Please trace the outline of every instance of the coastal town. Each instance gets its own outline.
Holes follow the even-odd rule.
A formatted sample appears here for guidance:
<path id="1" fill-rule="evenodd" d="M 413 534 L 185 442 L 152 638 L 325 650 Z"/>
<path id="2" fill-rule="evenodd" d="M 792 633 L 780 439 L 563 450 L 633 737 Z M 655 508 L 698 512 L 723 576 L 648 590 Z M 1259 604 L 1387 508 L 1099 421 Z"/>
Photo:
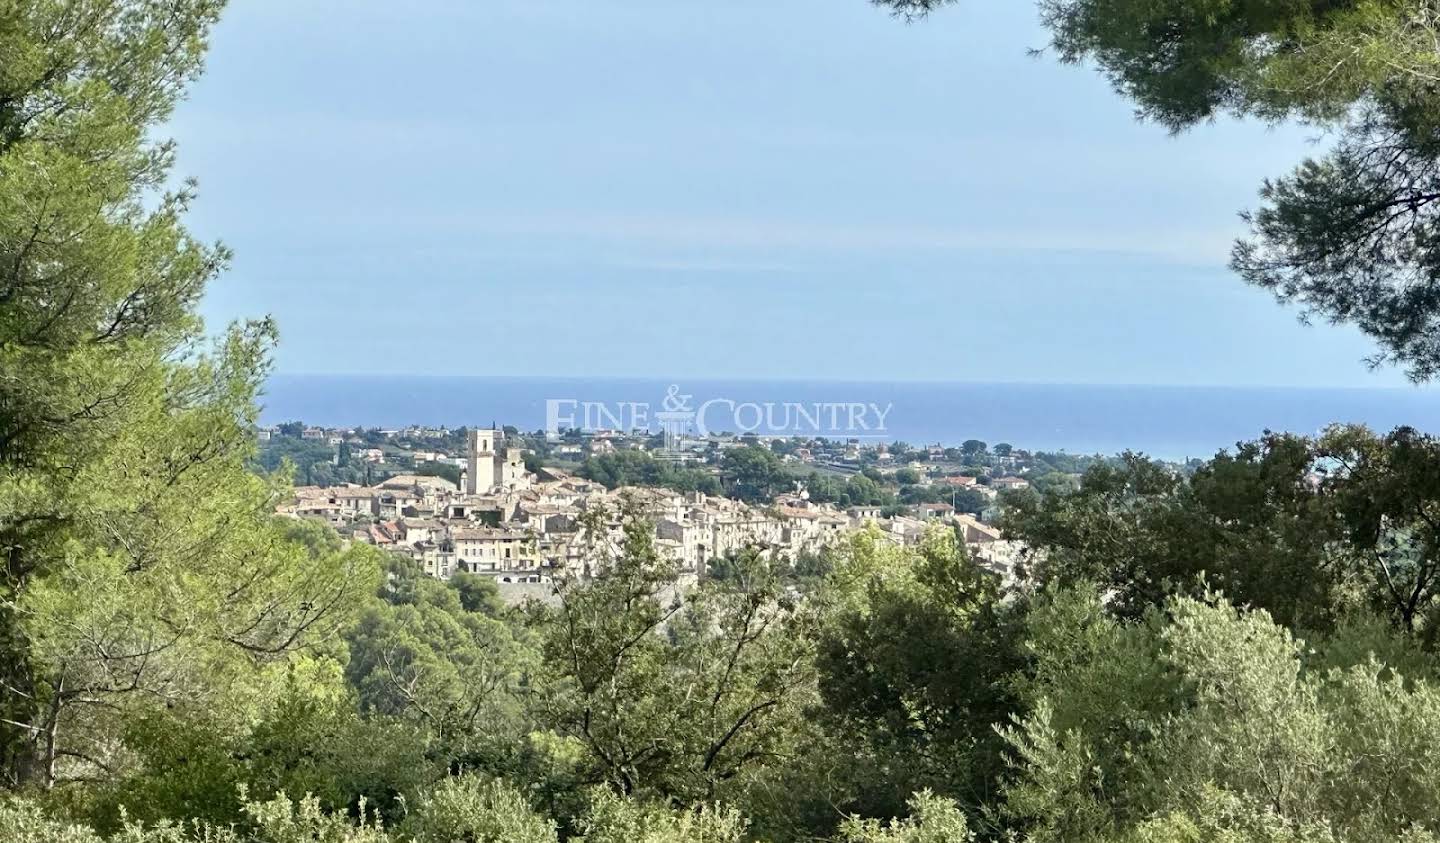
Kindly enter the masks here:
<path id="1" fill-rule="evenodd" d="M 1440 843 L 1440 114 L 1440 0 L 1128 0 L 756 2 L 230 2 L 226 0 L 0 0 L 0 843 Z"/>
<path id="2" fill-rule="evenodd" d="M 895 544 L 914 545 L 938 525 L 952 529 L 976 562 L 1009 577 L 1021 548 L 992 524 L 1001 494 L 1030 486 L 1031 455 L 998 445 L 1003 457 L 987 453 L 987 471 L 953 467 L 966 457 L 964 450 L 943 448 L 910 449 L 883 444 L 767 442 L 738 438 L 713 442 L 716 454 L 745 450 L 766 452 L 798 478 L 760 500 L 653 485 L 602 482 L 592 476 L 596 464 L 625 451 L 649 460 L 648 449 L 661 446 L 644 435 L 608 431 L 540 445 L 510 428 L 409 428 L 397 431 L 295 427 L 260 431 L 264 445 L 289 437 L 334 451 L 332 465 L 344 459 L 364 463 L 370 481 L 298 485 L 277 510 L 283 515 L 324 520 L 347 538 L 412 558 L 428 575 L 444 580 L 461 571 L 492 578 L 507 601 L 547 597 L 555 577 L 594 575 L 598 547 L 615 545 L 621 531 L 621 512 L 639 513 L 653 526 L 656 545 L 689 580 L 705 578 L 716 562 L 746 550 L 789 561 L 819 554 L 856 530 L 873 529 Z M 815 500 L 803 470 L 817 464 L 861 480 L 922 479 L 947 500 L 881 503 Z M 956 509 L 962 495 L 974 512 Z"/>

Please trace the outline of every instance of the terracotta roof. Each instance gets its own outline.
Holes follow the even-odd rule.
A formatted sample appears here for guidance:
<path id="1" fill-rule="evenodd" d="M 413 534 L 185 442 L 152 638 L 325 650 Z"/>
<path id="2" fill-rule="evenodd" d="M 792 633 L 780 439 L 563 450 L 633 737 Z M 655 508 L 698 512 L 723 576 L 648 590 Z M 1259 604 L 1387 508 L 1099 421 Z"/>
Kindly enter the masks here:
<path id="1" fill-rule="evenodd" d="M 381 482 L 375 487 L 393 489 L 418 486 L 451 491 L 455 491 L 458 487 L 446 478 L 426 475 L 403 474 L 393 476 Z"/>

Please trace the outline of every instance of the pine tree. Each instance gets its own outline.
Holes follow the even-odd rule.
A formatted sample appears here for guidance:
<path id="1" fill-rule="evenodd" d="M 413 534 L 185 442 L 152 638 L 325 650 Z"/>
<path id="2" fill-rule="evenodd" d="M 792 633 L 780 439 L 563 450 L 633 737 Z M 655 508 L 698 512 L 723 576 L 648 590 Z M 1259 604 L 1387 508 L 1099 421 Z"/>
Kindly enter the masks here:
<path id="1" fill-rule="evenodd" d="M 49 786 L 72 776 L 114 775 L 125 759 L 121 734 L 128 720 L 149 707 L 227 709 L 221 698 L 239 699 L 262 665 L 332 625 L 365 563 L 355 554 L 316 554 L 286 540 L 271 516 L 277 484 L 247 473 L 258 389 L 275 329 L 267 320 L 232 326 L 218 342 L 207 342 L 196 307 L 206 286 L 228 262 L 225 247 L 196 241 L 182 225 L 194 185 L 171 183 L 172 146 L 151 136 L 200 67 L 207 36 L 223 5 L 215 0 L 31 0 L 0 3 L 0 555 L 0 780 Z"/>

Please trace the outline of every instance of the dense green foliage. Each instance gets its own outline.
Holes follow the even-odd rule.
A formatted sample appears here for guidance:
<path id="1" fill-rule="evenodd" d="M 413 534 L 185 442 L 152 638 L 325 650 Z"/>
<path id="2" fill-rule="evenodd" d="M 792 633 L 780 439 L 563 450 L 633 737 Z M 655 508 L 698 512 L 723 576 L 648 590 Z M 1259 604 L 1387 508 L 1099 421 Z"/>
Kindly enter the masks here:
<path id="1" fill-rule="evenodd" d="M 387 440 L 375 430 L 356 430 L 338 445 L 331 445 L 327 441 L 302 438 L 299 433 L 277 435 L 260 444 L 248 463 L 255 471 L 286 475 L 297 485 L 315 486 L 358 485 L 375 485 L 397 474 L 413 474 L 444 478 L 459 487 L 461 468 L 451 462 L 431 461 L 416 461 L 411 452 L 391 447 L 384 462 L 373 462 L 365 459 L 357 447 L 350 444 L 350 437 L 357 438 L 366 445 L 387 444 Z"/>
<path id="2" fill-rule="evenodd" d="M 168 190 L 171 150 L 148 134 L 168 113 L 184 82 L 195 73 L 219 4 L 205 0 L 133 3 L 48 1 L 0 4 L 0 374 L 0 678 L 0 783 L 42 787 L 105 776 L 140 750 L 130 736 L 152 718 L 194 712 L 226 728 L 238 727 L 269 694 L 288 656 L 335 632 L 374 567 L 364 553 L 296 543 L 270 515 L 277 484 L 248 472 L 255 395 L 273 329 L 267 322 L 235 326 L 212 348 L 194 311 L 205 285 L 227 261 L 225 249 L 193 241 L 180 223 L 191 189 Z"/>
<path id="3" fill-rule="evenodd" d="M 1289 626 L 1201 586 L 1107 599 L 1073 559 L 1039 591 L 1013 590 L 972 564 L 943 529 L 912 550 L 863 532 L 829 558 L 829 568 L 803 592 L 793 592 L 758 553 L 740 556 L 725 579 L 681 588 L 644 523 L 620 513 L 623 530 L 602 578 L 560 583 L 556 601 L 507 611 L 476 581 L 436 582 L 406 563 L 392 565 L 364 610 L 329 651 L 291 659 L 269 698 L 241 728 L 195 711 L 161 712 L 132 726 L 137 754 L 111 784 L 71 784 L 42 799 L 0 801 L 0 818 L 26 840 L 100 840 L 76 821 L 126 840 L 393 841 L 504 840 L 781 840 L 898 841 L 994 839 L 1126 841 L 1253 840 L 1430 840 L 1440 826 L 1440 788 L 1428 759 L 1440 748 L 1440 668 L 1419 612 L 1410 625 L 1364 591 L 1256 594 L 1323 623 L 1323 629 Z M 1098 518 L 1098 483 L 1135 475 L 1114 501 L 1130 500 L 1145 514 L 1108 544 L 1145 575 L 1144 550 L 1185 537 L 1186 520 L 1146 520 L 1162 509 L 1209 514 L 1207 475 L 1231 469 L 1236 455 L 1221 455 L 1190 480 L 1147 475 L 1140 459 L 1121 470 L 1097 466 L 1082 488 L 1027 502 L 1027 518 Z M 1408 431 L 1381 440 L 1346 429 L 1325 438 L 1329 454 L 1348 442 L 1391 454 L 1416 446 Z M 1322 447 L 1288 439 L 1246 447 L 1247 466 Z M 1266 516 L 1279 528 L 1295 508 L 1287 503 Z M 1055 544 L 1037 571 L 1074 551 Z M 1333 550 L 1352 549 L 1343 529 Z M 1328 480 L 1301 486 L 1320 496 Z"/>
<path id="4" fill-rule="evenodd" d="M 1335 427 L 1316 439 L 1275 434 L 1216 457 L 1184 480 L 1159 465 L 1130 454 L 1121 466 L 1099 465 L 1085 474 L 1078 491 L 1016 497 L 1003 525 L 1032 548 L 1035 576 L 1042 582 L 1099 582 L 1112 594 L 1111 610 L 1136 617 L 1175 589 L 1202 589 L 1201 578 L 1242 603 L 1263 608 L 1287 626 L 1324 630 L 1359 609 L 1381 613 L 1403 629 L 1430 638 L 1436 633 L 1435 598 L 1440 582 L 1440 441 L 1405 427 L 1380 438 L 1359 427 Z"/>
<path id="5" fill-rule="evenodd" d="M 461 483 L 462 473 L 459 466 L 446 462 L 429 461 L 418 463 L 415 467 L 415 474 L 422 476 L 430 476 L 439 477 L 447 480 L 458 489 Z"/>
<path id="6" fill-rule="evenodd" d="M 842 508 L 857 505 L 885 505 L 951 501 L 952 491 L 928 484 L 913 470 L 905 469 L 888 479 L 873 468 L 843 477 L 785 463 L 773 448 L 752 444 L 724 450 L 715 470 L 665 461 L 640 450 L 621 450 L 588 458 L 579 470 L 580 475 L 612 489 L 630 485 L 654 486 L 679 491 L 723 495 L 754 504 L 766 504 L 778 495 L 804 491 L 812 502 L 833 504 Z M 986 501 L 974 493 L 963 490 L 957 493 L 961 510 L 979 513 Z"/>
<path id="7" fill-rule="evenodd" d="M 1004 765 L 1001 740 L 992 726 L 1004 722 L 1014 705 L 1005 678 L 1022 666 L 1014 624 L 1015 608 L 1001 603 L 997 578 L 982 572 L 956 547 L 952 535 L 937 530 L 916 552 L 898 550 L 874 535 L 861 535 L 832 575 L 831 604 L 818 635 L 817 660 L 824 720 L 839 748 L 865 762 L 865 770 L 885 770 L 885 775 L 867 775 L 852 782 L 854 808 L 873 818 L 904 813 L 907 800 L 923 789 L 933 789 L 960 799 L 973 808 L 994 802 Z"/>
<path id="8" fill-rule="evenodd" d="M 580 476 L 603 484 L 612 489 L 624 486 L 641 485 L 661 487 L 683 492 L 721 493 L 720 479 L 702 468 L 689 467 L 653 457 L 649 452 L 638 450 L 620 450 L 610 453 L 588 457 L 579 470 Z"/>
<path id="9" fill-rule="evenodd" d="M 367 477 L 367 467 L 358 460 L 337 460 L 337 449 L 323 441 L 305 440 L 298 437 L 277 436 L 259 448 L 252 460 L 252 466 L 260 471 L 273 473 L 288 470 L 293 473 L 293 481 L 298 485 L 330 486 L 348 484 L 362 484 L 381 478 Z"/>

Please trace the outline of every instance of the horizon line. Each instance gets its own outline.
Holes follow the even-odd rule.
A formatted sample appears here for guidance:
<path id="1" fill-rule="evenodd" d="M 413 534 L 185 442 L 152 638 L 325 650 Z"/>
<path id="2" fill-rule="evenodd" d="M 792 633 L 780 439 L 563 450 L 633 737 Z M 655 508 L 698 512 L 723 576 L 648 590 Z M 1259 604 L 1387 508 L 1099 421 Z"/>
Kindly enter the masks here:
<path id="1" fill-rule="evenodd" d="M 881 386 L 1001 386 L 1234 390 L 1275 391 L 1379 391 L 1424 393 L 1432 389 L 1429 383 L 1357 385 L 1190 383 L 1014 380 L 981 380 L 925 378 L 899 379 L 783 376 L 683 376 L 642 375 L 468 374 L 412 372 L 308 372 L 273 372 L 265 379 L 282 378 L 382 378 L 457 379 L 518 381 L 584 381 L 607 382 L 804 384 L 825 384 Z"/>

